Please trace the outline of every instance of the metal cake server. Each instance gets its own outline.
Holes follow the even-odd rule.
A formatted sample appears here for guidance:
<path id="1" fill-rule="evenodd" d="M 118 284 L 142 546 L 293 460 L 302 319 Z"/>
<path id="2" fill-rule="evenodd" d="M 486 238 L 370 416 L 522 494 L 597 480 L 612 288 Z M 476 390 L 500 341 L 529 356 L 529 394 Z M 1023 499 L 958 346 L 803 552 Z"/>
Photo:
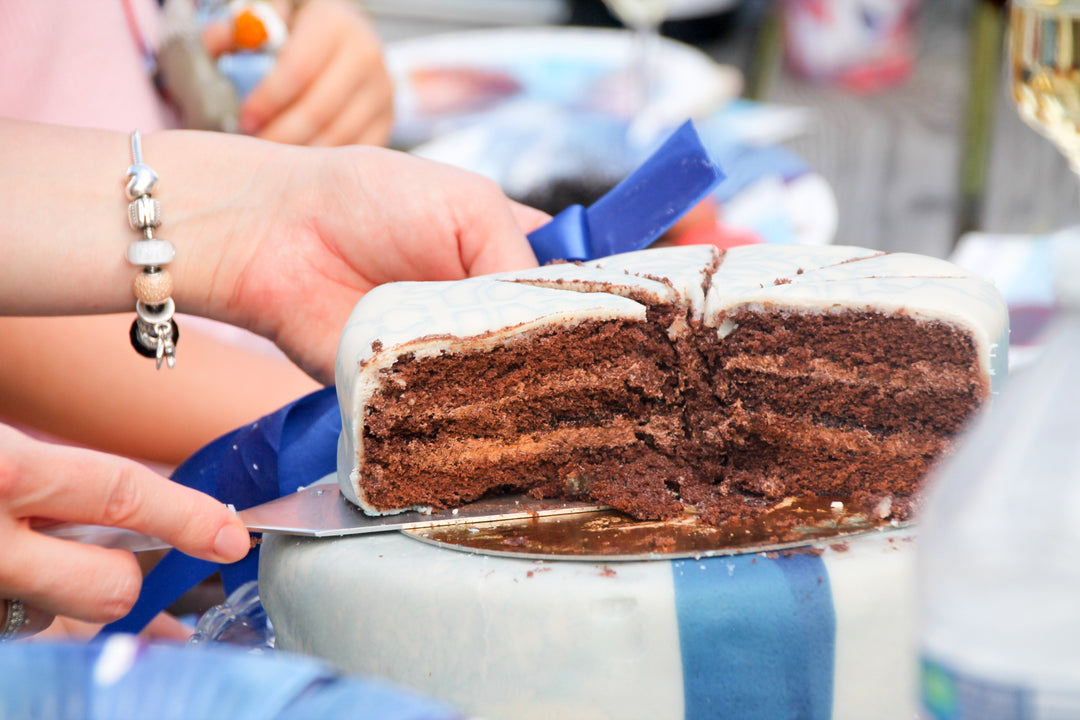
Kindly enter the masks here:
<path id="1" fill-rule="evenodd" d="M 466 552 L 540 559 L 619 561 L 682 557 L 698 557 L 787 550 L 815 544 L 843 542 L 845 538 L 888 529 L 905 529 L 908 524 L 855 512 L 828 498 L 793 498 L 748 519 L 731 519 L 712 526 L 689 516 L 662 521 L 639 521 L 595 502 L 535 499 L 520 495 L 485 498 L 454 509 L 425 513 L 414 511 L 371 517 L 343 497 L 333 475 L 319 482 L 278 499 L 240 511 L 238 515 L 251 532 L 285 534 L 318 538 L 398 531 L 404 531 L 421 541 Z M 168 548 L 167 544 L 154 537 L 124 529 L 74 523 L 63 523 L 35 529 L 44 534 L 64 539 L 135 552 Z"/>
<path id="2" fill-rule="evenodd" d="M 606 507 L 593 502 L 558 500 L 539 500 L 520 495 L 493 497 L 474 501 L 458 508 L 424 513 L 413 511 L 381 516 L 369 516 L 344 498 L 336 484 L 317 484 L 270 502 L 239 512 L 240 517 L 251 532 L 268 532 L 317 537 L 327 537 L 520 519 L 525 519 L 602 510 Z"/>
<path id="3" fill-rule="evenodd" d="M 449 510 L 435 511 L 427 514 L 413 511 L 381 516 L 369 516 L 344 498 L 336 482 L 320 482 L 275 500 L 240 511 L 238 515 L 251 532 L 276 533 L 313 537 L 329 537 L 488 522 L 534 518 L 605 510 L 605 506 L 588 502 L 557 500 L 539 500 L 520 495 L 486 498 Z M 168 548 L 168 544 L 154 537 L 126 529 L 76 523 L 61 523 L 36 529 L 40 532 L 53 537 L 113 548 L 122 548 L 134 552 Z"/>

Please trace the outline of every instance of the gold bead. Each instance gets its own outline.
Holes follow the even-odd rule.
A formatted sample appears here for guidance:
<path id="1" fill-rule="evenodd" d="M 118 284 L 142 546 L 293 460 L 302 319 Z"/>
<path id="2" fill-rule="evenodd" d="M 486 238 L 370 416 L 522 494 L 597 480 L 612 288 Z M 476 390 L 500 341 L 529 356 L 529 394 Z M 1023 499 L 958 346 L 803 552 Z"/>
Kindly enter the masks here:
<path id="1" fill-rule="evenodd" d="M 172 295 L 173 289 L 173 281 L 170 273 L 166 270 L 161 270 L 153 273 L 139 273 L 134 280 L 134 293 L 137 299 L 147 305 L 156 305 L 162 303 Z"/>

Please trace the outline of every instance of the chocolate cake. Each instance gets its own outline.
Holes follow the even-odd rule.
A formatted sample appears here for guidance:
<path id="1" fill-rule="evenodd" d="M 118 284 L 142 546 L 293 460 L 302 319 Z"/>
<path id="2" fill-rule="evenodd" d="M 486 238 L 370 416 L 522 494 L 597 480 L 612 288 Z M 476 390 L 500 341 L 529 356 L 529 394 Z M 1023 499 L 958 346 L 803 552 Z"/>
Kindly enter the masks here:
<path id="1" fill-rule="evenodd" d="M 712 522 L 770 507 L 793 496 L 827 496 L 883 516 L 908 517 L 921 478 L 990 395 L 992 384 L 1003 376 L 1008 325 L 1004 301 L 991 285 L 948 263 L 927 257 L 843 247 L 745 246 L 721 253 L 709 245 L 648 250 L 581 264 L 566 264 L 451 283 L 395 283 L 376 288 L 358 304 L 343 334 L 336 373 L 344 422 L 338 472 L 344 494 L 371 514 L 455 506 L 493 493 L 524 492 L 539 497 L 593 498 L 642 519 L 663 519 L 691 511 Z"/>

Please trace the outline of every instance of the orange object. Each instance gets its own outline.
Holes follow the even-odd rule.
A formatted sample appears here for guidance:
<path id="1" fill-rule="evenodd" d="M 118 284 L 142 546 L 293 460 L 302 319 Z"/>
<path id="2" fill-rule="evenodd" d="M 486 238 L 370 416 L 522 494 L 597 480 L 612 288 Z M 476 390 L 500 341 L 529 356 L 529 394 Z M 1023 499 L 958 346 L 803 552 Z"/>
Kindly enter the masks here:
<path id="1" fill-rule="evenodd" d="M 751 231 L 723 224 L 719 218 L 720 210 L 718 201 L 711 197 L 706 197 L 703 201 L 686 213 L 666 234 L 659 244 L 678 245 L 690 245 L 709 244 L 721 249 L 742 245 L 759 243 L 763 240 Z"/>
<path id="2" fill-rule="evenodd" d="M 255 50 L 261 47 L 269 38 L 269 33 L 262 19 L 250 8 L 245 8 L 236 15 L 233 22 L 234 43 L 239 48 L 247 50 Z"/>
<path id="3" fill-rule="evenodd" d="M 758 235 L 749 230 L 722 225 L 718 222 L 698 224 L 675 239 L 673 245 L 698 245 L 705 244 L 712 245 L 722 250 L 736 246 L 762 243 L 763 241 Z"/>
<path id="4" fill-rule="evenodd" d="M 719 203 L 709 195 L 688 211 L 669 229 L 667 234 L 673 238 L 677 238 L 704 223 L 715 223 L 719 212 Z"/>

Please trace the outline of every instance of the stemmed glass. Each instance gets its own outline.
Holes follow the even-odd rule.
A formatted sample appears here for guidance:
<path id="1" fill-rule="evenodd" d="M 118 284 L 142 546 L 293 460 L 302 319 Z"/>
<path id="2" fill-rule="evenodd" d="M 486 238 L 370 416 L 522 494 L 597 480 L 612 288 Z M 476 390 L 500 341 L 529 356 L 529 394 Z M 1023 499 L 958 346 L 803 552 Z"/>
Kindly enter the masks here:
<path id="1" fill-rule="evenodd" d="M 659 37 L 659 28 L 667 13 L 667 0 L 604 0 L 605 5 L 625 26 L 631 29 L 635 37 L 632 65 L 630 74 L 633 94 L 631 106 L 634 110 L 634 119 L 640 119 L 649 102 L 653 83 L 655 58 Z M 636 136 L 647 129 L 642 127 L 636 127 L 632 120 L 628 136 L 628 140 L 634 141 Z"/>
<path id="2" fill-rule="evenodd" d="M 1020 116 L 1025 123 L 1052 141 L 1065 156 L 1074 172 L 1080 175 L 1080 0 L 1012 0 L 1009 18 L 1009 58 L 1012 91 Z"/>
<path id="3" fill-rule="evenodd" d="M 1024 122 L 1052 141 L 1067 159 L 1073 172 L 1080 177 L 1080 0 L 1012 0 L 1009 23 L 1009 49 L 1012 90 L 1020 115 Z M 1080 242 L 1053 243 L 1055 274 L 1054 287 L 1057 303 L 1068 310 L 1074 322 L 1080 321 Z"/>

